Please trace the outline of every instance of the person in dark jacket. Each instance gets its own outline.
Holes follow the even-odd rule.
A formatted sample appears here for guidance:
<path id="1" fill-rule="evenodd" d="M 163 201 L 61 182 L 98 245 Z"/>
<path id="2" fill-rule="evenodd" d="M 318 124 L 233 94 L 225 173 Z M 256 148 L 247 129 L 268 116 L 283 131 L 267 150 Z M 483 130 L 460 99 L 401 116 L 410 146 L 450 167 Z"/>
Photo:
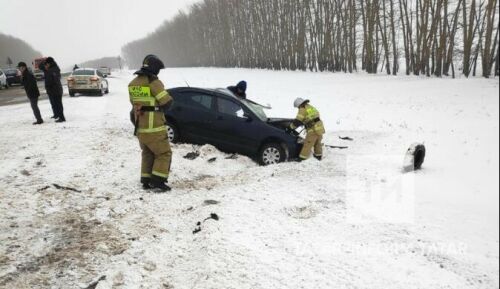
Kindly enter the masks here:
<path id="1" fill-rule="evenodd" d="M 42 119 L 40 111 L 38 107 L 38 99 L 40 94 L 35 76 L 29 71 L 25 62 L 19 62 L 18 67 L 22 74 L 22 84 L 26 92 L 27 96 L 30 101 L 31 107 L 35 116 L 36 120 L 32 125 L 39 125 L 43 123 L 43 119 Z"/>
<path id="2" fill-rule="evenodd" d="M 54 117 L 57 123 L 65 122 L 66 120 L 64 115 L 63 102 L 62 104 L 63 88 L 61 82 L 61 78 L 60 69 L 55 61 L 53 57 L 48 57 L 42 65 L 42 69 L 45 75 L 45 85 L 47 93 L 51 102 L 54 113 Z"/>
<path id="3" fill-rule="evenodd" d="M 246 97 L 247 82 L 245 81 L 241 81 L 235 86 L 230 86 L 226 88 L 233 93 L 236 96 L 243 99 L 246 99 L 247 95 Z"/>

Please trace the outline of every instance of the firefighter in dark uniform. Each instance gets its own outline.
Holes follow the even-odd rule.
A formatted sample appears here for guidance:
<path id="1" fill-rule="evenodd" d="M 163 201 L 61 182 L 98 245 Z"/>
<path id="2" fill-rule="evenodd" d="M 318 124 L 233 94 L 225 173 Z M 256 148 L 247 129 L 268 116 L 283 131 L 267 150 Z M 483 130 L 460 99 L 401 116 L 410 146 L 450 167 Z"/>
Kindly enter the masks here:
<path id="1" fill-rule="evenodd" d="M 314 157 L 321 161 L 322 159 L 322 141 L 325 130 L 323 123 L 320 118 L 319 111 L 311 105 L 309 104 L 310 100 L 305 100 L 301 98 L 297 98 L 294 103 L 294 106 L 299 109 L 298 115 L 294 121 L 290 125 L 289 129 L 294 129 L 301 126 L 305 126 L 307 131 L 307 135 L 302 149 L 299 156 L 299 161 L 305 160 L 309 158 L 311 154 L 311 150 L 315 149 L 314 150 Z"/>
<path id="2" fill-rule="evenodd" d="M 159 71 L 165 68 L 163 63 L 156 55 L 149 55 L 144 59 L 142 67 L 139 71 L 135 72 L 136 77 L 129 85 L 129 90 L 130 100 L 133 106 L 136 134 L 138 137 L 142 153 L 141 180 L 144 189 L 150 189 L 161 192 L 171 191 L 171 188 L 167 184 L 171 165 L 172 153 L 167 134 L 167 130 L 163 107 L 171 104 L 173 99 L 165 89 L 163 84 L 158 78 Z"/>

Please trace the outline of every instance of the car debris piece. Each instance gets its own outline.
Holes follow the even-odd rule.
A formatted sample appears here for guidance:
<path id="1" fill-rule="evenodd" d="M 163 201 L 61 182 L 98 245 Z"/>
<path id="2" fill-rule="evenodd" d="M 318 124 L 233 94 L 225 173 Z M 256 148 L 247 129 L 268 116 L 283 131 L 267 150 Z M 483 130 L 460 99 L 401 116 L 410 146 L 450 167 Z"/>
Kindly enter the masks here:
<path id="1" fill-rule="evenodd" d="M 354 139 L 349 137 L 340 137 L 339 135 L 339 139 L 344 140 L 350 141 L 354 141 Z"/>
<path id="2" fill-rule="evenodd" d="M 215 205 L 219 204 L 221 202 L 214 200 L 205 200 L 203 204 L 206 206 Z"/>
<path id="3" fill-rule="evenodd" d="M 217 214 L 213 213 L 210 215 L 211 216 L 207 218 L 203 221 L 205 222 L 212 219 L 212 220 L 219 221 L 219 216 Z"/>
<path id="4" fill-rule="evenodd" d="M 46 190 L 50 188 L 50 186 L 45 186 L 37 190 L 37 192 L 41 192 Z"/>
<path id="5" fill-rule="evenodd" d="M 62 186 L 57 184 L 53 184 L 53 185 L 56 189 L 63 190 L 71 191 L 80 193 L 83 192 L 74 188 Z"/>
<path id="6" fill-rule="evenodd" d="M 99 283 L 100 282 L 106 280 L 106 276 L 104 275 L 102 276 L 97 280 L 89 284 L 85 289 L 95 289 Z"/>
<path id="7" fill-rule="evenodd" d="M 198 152 L 191 152 L 189 153 L 183 157 L 185 158 L 183 159 L 194 160 L 200 156 L 200 153 Z"/>
<path id="8" fill-rule="evenodd" d="M 338 149 L 342 150 L 350 148 L 347 146 L 339 146 L 325 145 L 327 148 Z"/>

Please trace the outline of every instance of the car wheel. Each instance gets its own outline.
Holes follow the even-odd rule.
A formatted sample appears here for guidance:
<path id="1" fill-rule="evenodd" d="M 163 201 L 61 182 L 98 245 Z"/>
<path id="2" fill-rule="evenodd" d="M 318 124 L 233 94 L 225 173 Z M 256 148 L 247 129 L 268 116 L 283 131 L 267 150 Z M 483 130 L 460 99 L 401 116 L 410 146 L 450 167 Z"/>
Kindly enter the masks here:
<path id="1" fill-rule="evenodd" d="M 286 159 L 286 155 L 285 151 L 281 145 L 276 143 L 268 143 L 263 146 L 259 154 L 259 162 L 261 165 L 265 165 L 265 166 L 284 162 Z"/>
<path id="2" fill-rule="evenodd" d="M 168 124 L 167 127 L 167 135 L 170 143 L 178 143 L 180 137 L 179 132 L 179 131 L 176 126 L 172 124 Z"/>
<path id="3" fill-rule="evenodd" d="M 405 157 L 404 165 L 404 169 L 407 173 L 408 172 L 419 170 L 421 169 L 426 157 L 426 149 L 425 145 L 417 143 L 414 143 L 408 150 Z"/>
<path id="4" fill-rule="evenodd" d="M 70 90 L 69 91 L 69 95 L 70 97 L 74 97 L 75 96 L 75 92 Z"/>
<path id="5" fill-rule="evenodd" d="M 99 96 L 103 96 L 104 94 L 102 86 L 101 89 L 98 90 L 97 95 Z"/>

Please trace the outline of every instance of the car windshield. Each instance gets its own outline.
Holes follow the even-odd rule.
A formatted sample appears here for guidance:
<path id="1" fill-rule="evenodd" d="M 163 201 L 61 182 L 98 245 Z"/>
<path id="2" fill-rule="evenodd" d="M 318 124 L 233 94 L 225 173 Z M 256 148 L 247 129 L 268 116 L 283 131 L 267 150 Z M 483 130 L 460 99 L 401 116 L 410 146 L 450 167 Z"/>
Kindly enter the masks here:
<path id="1" fill-rule="evenodd" d="M 269 119 L 268 118 L 262 106 L 252 101 L 242 99 L 239 100 L 246 105 L 259 119 L 265 122 Z M 219 88 L 221 89 L 216 89 L 216 91 L 223 93 L 229 96 L 233 96 L 234 98 L 234 94 L 230 91 L 229 90 L 224 88 Z"/>
<path id="2" fill-rule="evenodd" d="M 262 106 L 251 101 L 245 100 L 241 100 L 259 119 L 265 122 L 269 119 L 268 118 Z"/>
<path id="3" fill-rule="evenodd" d="M 95 74 L 95 71 L 93 70 L 77 70 L 73 72 L 73 75 L 86 76 L 91 76 Z"/>

